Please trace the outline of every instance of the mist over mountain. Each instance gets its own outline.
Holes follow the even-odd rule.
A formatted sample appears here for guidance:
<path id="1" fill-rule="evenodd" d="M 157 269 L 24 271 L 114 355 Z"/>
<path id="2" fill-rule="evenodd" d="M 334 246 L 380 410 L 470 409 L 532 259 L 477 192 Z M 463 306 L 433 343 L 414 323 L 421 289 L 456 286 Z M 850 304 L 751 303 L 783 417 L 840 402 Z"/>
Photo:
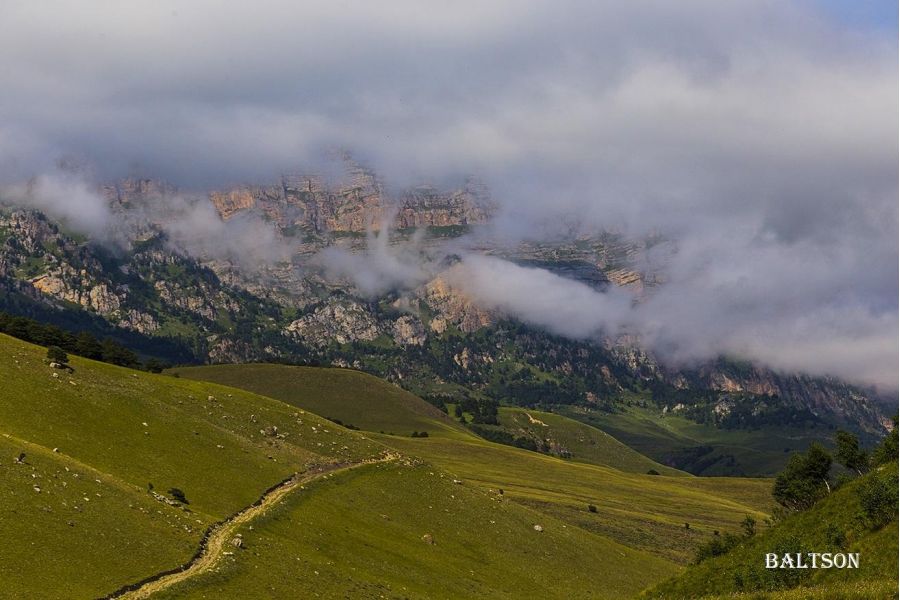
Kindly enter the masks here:
<path id="1" fill-rule="evenodd" d="M 671 364 L 693 364 L 727 353 L 783 370 L 828 375 L 892 390 L 897 386 L 897 45 L 890 32 L 837 20 L 829 6 L 805 2 L 682 3 L 499 3 L 425 7 L 418 3 L 351 4 L 269 2 L 250 8 L 201 2 L 175 8 L 148 2 L 125 7 L 74 6 L 11 2 L 0 29 L 0 65 L 6 85 L 0 103 L 0 174 L 4 200 L 40 209 L 97 239 L 126 245 L 142 220 L 160 223 L 170 248 L 193 257 L 230 261 L 252 271 L 290 260 L 299 271 L 314 265 L 332 276 L 349 278 L 366 297 L 420 285 L 441 270 L 446 256 L 461 256 L 462 287 L 482 302 L 562 335 L 633 334 Z M 364 205 L 355 217 L 284 215 L 273 229 L 272 212 L 285 173 L 317 173 L 326 188 L 338 189 L 348 183 L 332 158 L 337 147 L 350 150 L 376 177 L 360 202 L 392 197 L 394 212 L 421 182 L 465 194 L 465 175 L 483 181 L 493 204 L 489 244 L 506 247 L 563 234 L 575 239 L 609 230 L 632 240 L 659 239 L 666 243 L 640 253 L 647 269 L 658 273 L 651 293 L 590 289 L 540 270 L 482 259 L 457 241 L 423 251 L 413 242 L 393 246 L 385 233 L 371 234 L 365 249 L 330 249 L 300 256 L 279 231 L 289 221 L 365 233 L 372 211 Z M 134 176 L 170 181 L 182 192 L 160 194 L 156 204 L 121 211 L 95 190 L 103 183 Z M 434 225 L 406 220 L 398 211 L 394 227 Z M 228 192 L 210 205 L 208 191 Z M 259 210 L 248 214 L 248 197 Z"/>

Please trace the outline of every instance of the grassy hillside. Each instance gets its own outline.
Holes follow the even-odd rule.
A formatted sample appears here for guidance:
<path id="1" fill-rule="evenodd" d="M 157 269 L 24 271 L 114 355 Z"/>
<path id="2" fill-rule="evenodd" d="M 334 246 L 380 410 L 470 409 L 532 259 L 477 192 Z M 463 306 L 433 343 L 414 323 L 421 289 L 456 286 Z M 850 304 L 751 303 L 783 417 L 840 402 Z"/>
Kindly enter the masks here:
<path id="1" fill-rule="evenodd" d="M 645 474 L 652 469 L 662 475 L 685 476 L 685 472 L 660 464 L 632 449 L 605 432 L 586 424 L 558 414 L 526 409 L 504 407 L 499 409 L 500 428 L 516 436 L 523 436 L 539 441 L 554 454 L 562 454 L 575 461 L 612 467 L 622 471 Z"/>
<path id="2" fill-rule="evenodd" d="M 760 430 L 724 429 L 697 423 L 677 414 L 663 414 L 657 409 L 631 407 L 619 412 L 607 412 L 560 405 L 557 410 L 561 414 L 603 430 L 635 450 L 663 464 L 699 475 L 716 476 L 772 476 L 783 468 L 792 452 L 805 450 L 813 441 L 829 444 L 834 432 L 823 426 L 812 429 L 766 427 Z"/>
<path id="3" fill-rule="evenodd" d="M 171 369 L 169 373 L 192 379 L 210 381 L 259 393 L 365 430 L 409 436 L 413 431 L 427 431 L 429 435 L 450 436 L 468 435 L 462 427 L 442 412 L 418 397 L 378 378 L 356 371 L 346 369 L 307 367 L 267 364 L 246 364 L 242 365 L 220 365 Z"/>
<path id="4" fill-rule="evenodd" d="M 494 494 L 502 487 L 506 498 L 638 549 L 678 562 L 686 562 L 703 536 L 714 530 L 733 530 L 748 513 L 762 517 L 771 507 L 769 481 L 733 479 L 687 481 L 684 473 L 655 463 L 602 432 L 566 417 L 537 411 L 527 411 L 552 429 L 552 436 L 571 444 L 576 457 L 583 456 L 585 464 L 491 443 L 474 436 L 445 415 L 418 398 L 368 375 L 344 369 L 320 369 L 274 365 L 224 365 L 171 370 L 181 376 L 219 381 L 272 396 L 372 430 L 391 431 L 375 407 L 385 407 L 393 423 L 404 423 L 399 428 L 430 431 L 430 438 L 416 439 L 398 436 L 373 436 L 384 444 L 422 458 Z M 500 417 L 505 429 L 525 428 L 526 411 L 503 408 Z M 439 424 L 447 424 L 454 429 L 437 429 L 434 423 L 421 420 L 420 413 L 433 414 Z M 650 468 L 678 478 L 645 475 Z M 545 435 L 543 425 L 529 423 L 536 435 Z M 386 395 L 380 398 L 373 390 L 384 390 Z M 588 504 L 593 504 L 598 512 L 588 512 Z"/>
<path id="5" fill-rule="evenodd" d="M 210 383 L 138 372 L 72 357 L 73 373 L 51 368 L 44 361 L 45 349 L 0 335 L 0 449 L 8 458 L 0 463 L 0 495 L 13 500 L 0 507 L 0 525 L 5 542 L 0 548 L 0 598 L 94 598 L 190 559 L 207 527 L 253 503 L 267 488 L 309 465 L 351 462 L 382 453 L 384 446 L 296 407 L 247 392 Z M 538 589 L 552 597 L 590 596 L 600 576 L 611 598 L 632 594 L 675 571 L 677 565 L 518 503 L 497 498 L 476 485 L 457 485 L 437 467 L 417 459 L 330 476 L 290 494 L 266 518 L 245 527 L 246 547 L 234 553 L 211 575 L 185 582 L 183 593 L 220 597 L 296 597 L 296 593 L 354 595 L 359 592 L 420 597 L 467 595 L 466 590 L 489 597 L 523 597 Z M 150 482 L 156 494 L 180 487 L 191 504 L 173 507 L 148 492 Z M 425 533 L 433 535 L 434 546 L 421 540 Z M 22 463 L 12 460 L 25 452 Z"/>
<path id="6" fill-rule="evenodd" d="M 352 464 L 396 448 L 406 459 L 329 474 L 293 490 L 263 516 L 241 525 L 244 545 L 221 556 L 215 567 L 164 591 L 162 597 L 366 597 L 627 597 L 677 572 L 698 543 L 716 530 L 732 530 L 747 513 L 762 518 L 769 507 L 768 480 L 652 476 L 567 460 L 491 443 L 472 435 L 418 399 L 370 377 L 342 370 L 300 369 L 307 396 L 349 412 L 328 416 L 377 428 L 382 408 L 391 422 L 434 435 L 422 438 L 351 431 L 286 402 L 210 382 L 144 373 L 73 357 L 71 372 L 47 366 L 45 349 L 0 335 L 0 454 L 0 496 L 13 500 L 0 504 L 0 598 L 94 598 L 189 560 L 208 526 L 252 505 L 263 492 L 294 473 L 325 464 Z M 295 367 L 243 371 L 243 380 L 291 382 Z M 178 507 L 162 501 L 172 487 L 182 489 L 190 504 Z"/>
<path id="7" fill-rule="evenodd" d="M 365 468 L 322 481 L 294 497 L 243 533 L 245 544 L 218 572 L 174 588 L 161 598 L 186 598 L 259 597 L 262 589 L 268 597 L 297 597 L 298 589 L 326 598 L 629 598 L 644 585 L 674 572 L 674 565 L 508 501 L 494 501 L 467 485 L 457 485 L 427 464 L 389 464 Z M 535 531 L 534 524 L 541 524 L 543 532 Z M 430 534 L 433 544 L 422 539 Z"/>
<path id="8" fill-rule="evenodd" d="M 859 490 L 873 479 L 882 479 L 896 490 L 897 483 L 897 463 L 892 463 L 857 480 L 847 483 L 806 511 L 793 514 L 771 528 L 746 539 L 726 554 L 709 559 L 691 567 L 673 579 L 660 584 L 645 594 L 645 598 L 695 598 L 733 593 L 746 597 L 800 598 L 807 597 L 836 598 L 897 598 L 898 540 L 896 517 L 886 525 L 873 531 L 863 522 Z M 766 570 L 764 562 L 766 552 L 860 552 L 860 569 Z M 890 591 L 883 596 L 879 590 Z"/>
<path id="9" fill-rule="evenodd" d="M 699 542 L 716 530 L 734 530 L 748 513 L 761 518 L 771 507 L 770 482 L 766 480 L 653 476 L 621 472 L 612 468 L 574 462 L 481 440 L 409 439 L 376 435 L 382 442 L 409 454 L 421 457 L 468 483 L 477 486 L 499 497 L 499 490 L 503 490 L 502 497 L 551 515 L 569 524 L 610 537 L 624 544 L 679 562 L 686 562 Z M 592 503 L 597 512 L 587 509 Z"/>
<path id="10" fill-rule="evenodd" d="M 15 590 L 29 590 L 29 597 L 62 597 L 58 582 L 65 581 L 72 597 L 96 597 L 119 586 L 190 557 L 206 526 L 253 502 L 265 489 L 309 464 L 355 459 L 382 451 L 378 445 L 316 416 L 268 398 L 217 385 L 137 372 L 75 357 L 71 358 L 72 372 L 51 369 L 44 361 L 45 349 L 0 334 L 0 453 L 0 494 L 9 500 L 0 505 L 0 526 L 6 542 L 0 548 L 0 596 L 21 597 Z M 177 487 L 185 492 L 190 513 L 155 499 L 147 492 L 150 483 L 159 494 Z M 263 435 L 259 430 L 277 425 L 278 437 Z M 24 452 L 21 465 L 12 460 Z"/>

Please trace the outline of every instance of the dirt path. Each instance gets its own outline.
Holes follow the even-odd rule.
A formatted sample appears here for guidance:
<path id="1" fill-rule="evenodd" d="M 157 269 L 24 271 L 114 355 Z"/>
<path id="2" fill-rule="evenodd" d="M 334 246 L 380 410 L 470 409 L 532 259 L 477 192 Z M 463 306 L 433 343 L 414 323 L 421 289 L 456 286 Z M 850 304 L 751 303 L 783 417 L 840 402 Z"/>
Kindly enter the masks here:
<path id="1" fill-rule="evenodd" d="M 193 577 L 196 577 L 211 570 L 228 550 L 239 551 L 231 543 L 240 527 L 253 520 L 275 505 L 300 485 L 328 475 L 349 470 L 371 464 L 395 460 L 397 455 L 387 454 L 382 457 L 355 463 L 345 463 L 318 465 L 283 482 L 265 494 L 260 500 L 217 525 L 212 529 L 200 551 L 184 569 L 155 578 L 141 585 L 137 589 L 115 593 L 107 598 L 120 598 L 130 600 L 143 599 Z"/>

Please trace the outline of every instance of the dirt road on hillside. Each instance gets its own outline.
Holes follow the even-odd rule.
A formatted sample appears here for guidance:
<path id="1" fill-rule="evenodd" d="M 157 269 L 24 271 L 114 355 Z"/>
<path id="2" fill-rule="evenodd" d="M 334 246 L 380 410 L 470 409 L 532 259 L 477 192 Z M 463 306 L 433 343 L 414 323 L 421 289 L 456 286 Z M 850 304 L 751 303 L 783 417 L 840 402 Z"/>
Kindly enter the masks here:
<path id="1" fill-rule="evenodd" d="M 144 599 L 154 594 L 191 578 L 196 577 L 213 569 L 229 549 L 238 550 L 231 543 L 240 527 L 250 522 L 278 503 L 299 486 L 325 476 L 376 463 L 392 461 L 399 457 L 391 453 L 379 458 L 366 460 L 356 463 L 344 463 L 317 465 L 286 480 L 263 495 L 257 502 L 234 515 L 211 529 L 198 553 L 183 569 L 173 573 L 166 573 L 150 577 L 133 590 L 129 586 L 106 597 L 131 600 Z"/>

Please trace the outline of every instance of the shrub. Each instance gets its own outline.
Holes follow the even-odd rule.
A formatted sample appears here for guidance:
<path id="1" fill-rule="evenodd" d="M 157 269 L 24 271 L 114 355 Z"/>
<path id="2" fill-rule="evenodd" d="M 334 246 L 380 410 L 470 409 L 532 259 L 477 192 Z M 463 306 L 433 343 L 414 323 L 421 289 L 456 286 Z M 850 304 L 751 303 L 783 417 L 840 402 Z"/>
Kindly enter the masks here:
<path id="1" fill-rule="evenodd" d="M 747 537 L 752 537 L 756 532 L 756 522 L 755 518 L 748 514 L 741 522 L 741 526 L 744 532 Z"/>
<path id="2" fill-rule="evenodd" d="M 894 420 L 894 429 L 888 435 L 884 437 L 880 444 L 874 450 L 872 454 L 871 461 L 873 466 L 879 466 L 889 462 L 898 460 L 898 438 L 897 417 Z"/>
<path id="3" fill-rule="evenodd" d="M 714 535 L 712 539 L 703 544 L 697 549 L 695 557 L 695 564 L 711 558 L 725 554 L 740 543 L 742 539 L 739 535 L 727 533 L 724 535 Z"/>
<path id="4" fill-rule="evenodd" d="M 189 504 L 189 502 L 186 498 L 185 493 L 181 489 L 177 488 L 172 488 L 168 490 L 168 494 L 174 499 L 183 504 Z"/>
<path id="5" fill-rule="evenodd" d="M 158 360 L 154 358 L 151 358 L 146 361 L 145 366 L 146 370 L 151 373 L 160 373 L 164 370 L 164 365 Z"/>
<path id="6" fill-rule="evenodd" d="M 58 346 L 52 345 L 47 348 L 47 354 L 46 356 L 49 361 L 54 362 L 61 364 L 68 364 L 68 356 L 66 352 Z"/>
<path id="7" fill-rule="evenodd" d="M 660 475 L 660 474 L 657 470 L 650 468 L 647 472 L 648 475 L 655 475 L 653 476 Z"/>
<path id="8" fill-rule="evenodd" d="M 861 483 L 858 491 L 864 522 L 870 529 L 877 529 L 885 525 L 897 516 L 898 508 L 898 475 L 894 472 L 891 476 L 883 477 L 872 477 Z"/>
<path id="9" fill-rule="evenodd" d="M 588 506 L 587 507 L 589 512 L 593 513 L 597 513 L 598 511 L 597 507 L 596 506 L 592 504 L 588 504 Z"/>

